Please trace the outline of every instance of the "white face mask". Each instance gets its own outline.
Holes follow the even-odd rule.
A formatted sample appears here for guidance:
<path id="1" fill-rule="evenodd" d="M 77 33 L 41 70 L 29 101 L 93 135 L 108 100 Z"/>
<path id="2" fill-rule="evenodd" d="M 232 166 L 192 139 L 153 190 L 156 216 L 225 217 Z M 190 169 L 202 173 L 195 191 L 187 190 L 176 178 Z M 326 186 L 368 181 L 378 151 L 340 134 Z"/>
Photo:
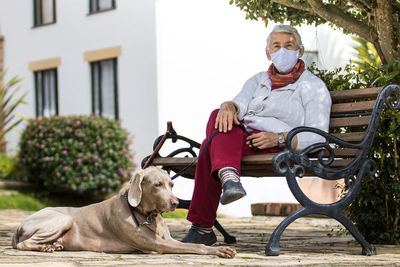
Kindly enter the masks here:
<path id="1" fill-rule="evenodd" d="M 276 52 L 271 54 L 270 53 L 271 59 L 276 69 L 281 73 L 287 73 L 291 71 L 296 64 L 299 58 L 300 50 L 301 49 L 295 50 L 289 50 L 283 47 Z"/>

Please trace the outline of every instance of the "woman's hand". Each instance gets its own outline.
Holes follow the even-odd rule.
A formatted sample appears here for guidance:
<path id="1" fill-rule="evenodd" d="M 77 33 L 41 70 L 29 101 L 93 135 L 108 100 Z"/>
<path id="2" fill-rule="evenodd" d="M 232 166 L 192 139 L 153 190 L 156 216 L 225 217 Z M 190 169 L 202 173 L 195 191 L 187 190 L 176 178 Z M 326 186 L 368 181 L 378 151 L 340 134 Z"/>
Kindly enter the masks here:
<path id="1" fill-rule="evenodd" d="M 235 104 L 231 101 L 227 101 L 229 102 L 224 102 L 221 106 L 216 119 L 215 124 L 215 128 L 219 130 L 220 132 L 224 132 L 225 133 L 231 130 L 232 130 L 233 124 L 237 125 L 241 125 L 237 117 L 237 110 Z"/>
<path id="2" fill-rule="evenodd" d="M 267 132 L 258 132 L 260 133 L 255 133 L 248 136 L 246 140 L 248 141 L 245 143 L 251 147 L 250 139 L 251 141 L 252 139 L 252 145 L 254 148 L 263 149 L 267 149 L 278 146 L 278 135 L 277 133 Z"/>

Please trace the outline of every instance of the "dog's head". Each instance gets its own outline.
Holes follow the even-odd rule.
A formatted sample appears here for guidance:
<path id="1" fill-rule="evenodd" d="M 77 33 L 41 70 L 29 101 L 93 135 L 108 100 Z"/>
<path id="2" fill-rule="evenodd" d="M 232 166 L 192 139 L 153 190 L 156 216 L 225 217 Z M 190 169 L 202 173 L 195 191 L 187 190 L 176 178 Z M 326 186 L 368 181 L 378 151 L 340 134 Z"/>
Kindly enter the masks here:
<path id="1" fill-rule="evenodd" d="M 131 178 L 129 187 L 128 200 L 131 206 L 136 207 L 141 206 L 144 212 L 156 211 L 159 212 L 167 212 L 175 210 L 179 203 L 172 191 L 173 183 L 168 174 L 164 171 L 156 167 L 150 167 L 139 171 Z"/>

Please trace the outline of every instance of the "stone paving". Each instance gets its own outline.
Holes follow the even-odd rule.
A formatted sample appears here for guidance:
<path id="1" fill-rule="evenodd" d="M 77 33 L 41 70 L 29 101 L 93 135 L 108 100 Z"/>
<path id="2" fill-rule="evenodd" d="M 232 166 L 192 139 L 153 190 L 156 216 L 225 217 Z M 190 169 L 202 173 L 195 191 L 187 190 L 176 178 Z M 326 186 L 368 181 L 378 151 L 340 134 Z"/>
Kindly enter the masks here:
<path id="1" fill-rule="evenodd" d="M 220 220 L 221 224 L 225 226 L 228 232 L 237 237 L 237 244 L 231 245 L 239 251 L 235 259 L 223 259 L 215 256 L 183 254 L 111 254 L 91 252 L 71 252 L 67 251 L 48 253 L 14 250 L 11 246 L 11 238 L 14 230 L 24 218 L 32 213 L 16 210 L 0 210 L 0 267 L 10 266 L 14 267 L 19 266 L 66 266 L 70 267 L 83 266 L 213 266 L 400 266 L 400 246 L 384 245 L 377 245 L 378 254 L 373 256 L 360 256 L 361 248 L 351 236 L 345 234 L 334 220 L 323 218 L 302 218 L 293 223 L 283 234 L 281 242 L 281 255 L 274 257 L 265 257 L 264 252 L 265 246 L 272 231 L 281 221 L 282 217 L 260 217 L 225 219 Z M 182 238 L 189 227 L 188 221 L 180 219 L 166 219 L 172 234 L 176 239 Z M 223 245 L 223 237 L 217 233 L 218 239 L 217 245 Z"/>

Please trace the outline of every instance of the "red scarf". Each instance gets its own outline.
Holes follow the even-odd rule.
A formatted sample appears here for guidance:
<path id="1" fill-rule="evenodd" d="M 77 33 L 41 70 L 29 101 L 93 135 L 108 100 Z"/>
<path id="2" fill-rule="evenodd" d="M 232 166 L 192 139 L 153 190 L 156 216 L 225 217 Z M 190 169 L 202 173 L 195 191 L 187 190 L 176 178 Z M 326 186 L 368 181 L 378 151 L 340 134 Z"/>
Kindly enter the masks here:
<path id="1" fill-rule="evenodd" d="M 272 85 L 272 90 L 286 86 L 286 85 L 294 83 L 301 75 L 304 72 L 305 68 L 305 64 L 303 60 L 299 59 L 298 61 L 290 73 L 282 75 L 278 73 L 273 63 L 270 66 L 268 70 L 269 78 L 271 79 Z"/>

